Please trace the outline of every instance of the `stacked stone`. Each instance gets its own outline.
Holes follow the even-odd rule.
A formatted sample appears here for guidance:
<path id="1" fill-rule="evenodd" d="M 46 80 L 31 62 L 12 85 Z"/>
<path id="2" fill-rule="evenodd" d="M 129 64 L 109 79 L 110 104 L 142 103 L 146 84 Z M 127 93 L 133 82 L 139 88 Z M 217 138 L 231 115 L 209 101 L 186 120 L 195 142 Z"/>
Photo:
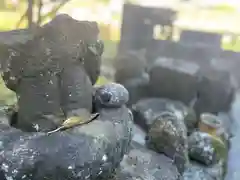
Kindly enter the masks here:
<path id="1" fill-rule="evenodd" d="M 234 89 L 231 83 L 231 78 L 229 74 L 213 67 L 203 68 L 200 63 L 196 63 L 196 59 L 184 59 L 184 55 L 178 59 L 171 58 L 171 53 L 165 54 L 172 51 L 169 49 L 167 53 L 161 49 L 160 53 L 167 55 L 157 59 L 146 65 L 150 78 L 144 96 L 138 96 L 136 103 L 131 106 L 134 117 L 134 122 L 147 132 L 146 141 L 146 146 L 161 155 L 163 154 L 172 160 L 183 180 L 193 179 L 200 180 L 211 180 L 215 179 L 220 180 L 225 176 L 227 156 L 229 146 L 228 139 L 230 134 L 226 132 L 225 125 L 221 124 L 215 135 L 208 132 L 201 132 L 204 130 L 198 130 L 199 118 L 203 112 L 217 113 L 220 111 L 228 111 L 232 102 L 234 93 Z M 133 172 L 127 172 L 134 177 Z M 224 101 L 219 102 L 220 99 Z"/>
<path id="2" fill-rule="evenodd" d="M 192 164 L 187 168 L 183 175 L 183 179 L 186 180 L 198 177 L 198 179 L 204 179 L 211 180 L 215 179 L 220 180 L 224 178 L 227 170 L 226 168 L 229 146 L 228 147 L 229 136 L 221 120 L 216 116 L 212 114 L 205 113 L 201 115 L 199 123 L 198 130 L 194 132 L 190 135 L 188 139 L 189 151 L 189 156 L 192 160 Z"/>
<path id="3" fill-rule="evenodd" d="M 8 68 L 4 68 L 3 76 L 6 86 L 16 92 L 18 97 L 18 108 L 19 106 L 17 128 L 21 128 L 25 131 L 48 131 L 57 128 L 63 121 L 63 120 L 80 113 L 82 108 L 90 112 L 92 109 L 92 86 L 96 81 L 100 73 L 101 57 L 104 48 L 103 44 L 98 38 L 99 30 L 96 22 L 82 21 L 78 21 L 65 14 L 60 14 L 48 23 L 38 28 L 32 33 L 33 37 L 24 42 L 20 43 L 16 40 L 16 42 L 11 44 L 7 41 L 0 42 L 5 49 L 5 53 L 8 54 Z M 26 35 L 25 31 L 20 30 L 18 35 Z"/>
<path id="4" fill-rule="evenodd" d="M 211 113 L 224 112 L 228 112 L 234 99 L 235 89 L 232 83 L 230 73 L 219 70 L 213 67 L 208 67 L 210 68 L 203 68 L 199 71 L 199 75 L 201 78 L 200 84 L 198 89 L 199 99 L 195 105 L 195 109 L 197 113 L 209 112 Z"/>
<path id="5" fill-rule="evenodd" d="M 23 132 L 17 129 L 13 128 L 6 124 L 0 124 L 0 137 L 1 147 L 0 145 L 1 158 L 0 179 L 28 179 L 41 180 L 47 178 L 54 180 L 65 180 L 67 177 L 73 180 L 86 179 L 105 179 L 111 176 L 120 163 L 124 154 L 129 151 L 132 134 L 132 116 L 128 109 L 125 105 L 129 97 L 127 90 L 120 84 L 111 83 L 97 88 L 94 97 L 94 101 L 97 111 L 101 115 L 96 120 L 83 126 L 77 126 L 68 130 L 50 135 L 41 132 L 35 133 L 31 133 Z"/>
<path id="6" fill-rule="evenodd" d="M 202 114 L 200 120 L 197 119 L 193 109 L 192 110 L 180 102 L 167 99 L 155 98 L 145 98 L 133 105 L 132 109 L 134 117 L 134 122 L 142 127 L 147 132 L 146 141 L 147 147 L 160 154 L 159 156 L 163 154 L 172 160 L 181 175 L 182 180 L 194 179 L 199 180 L 222 180 L 226 172 L 226 165 L 229 146 L 228 142 L 230 135 L 228 130 L 222 119 L 212 114 L 206 113 Z"/>
<path id="7" fill-rule="evenodd" d="M 212 47 L 208 47 L 206 40 L 207 40 L 209 35 L 218 42 L 218 35 L 206 34 L 206 37 L 201 39 L 202 34 L 197 31 L 197 38 L 195 39 L 191 37 L 194 33 L 191 32 L 187 41 L 180 42 L 166 41 L 162 40 L 156 41 L 152 41 L 146 51 L 146 56 L 151 62 L 151 66 L 149 71 L 150 75 L 150 88 L 148 89 L 154 91 L 149 93 L 150 95 L 177 100 L 179 100 L 187 104 L 197 93 L 199 101 L 195 108 L 199 116 L 203 112 L 209 112 L 214 113 L 222 111 L 227 112 L 230 108 L 235 91 L 236 84 L 232 75 L 237 76 L 236 72 L 238 53 L 221 52 L 217 43 Z M 201 46 L 196 41 L 204 41 L 204 42 Z M 222 102 L 219 101 L 219 96 L 222 96 Z M 226 62 L 221 61 L 224 57 Z M 227 54 L 228 59 L 226 59 L 225 54 Z"/>
<path id="8" fill-rule="evenodd" d="M 203 112 L 217 113 L 218 112 L 226 112 L 229 110 L 234 97 L 235 89 L 232 83 L 232 77 L 229 72 L 224 71 L 211 65 L 210 61 L 213 55 L 209 55 L 207 52 L 198 54 L 198 57 L 193 57 L 197 55 L 194 50 L 199 50 L 190 47 L 169 42 L 154 42 L 155 46 L 147 50 L 146 58 L 147 57 L 151 59 L 156 57 L 156 52 L 149 54 L 149 52 L 156 51 L 158 52 L 156 46 L 160 46 L 159 57 L 149 62 L 144 58 L 144 54 L 140 54 L 137 52 L 128 52 L 125 54 L 117 57 L 115 69 L 116 71 L 115 76 L 115 80 L 125 86 L 130 92 L 130 99 L 129 104 L 135 103 L 140 99 L 146 97 L 155 97 L 166 98 L 180 101 L 188 105 L 192 105 L 199 116 Z M 202 66 L 201 62 L 209 61 L 209 65 Z M 206 54 L 204 60 L 201 59 L 202 55 L 200 54 Z M 221 99 L 217 98 L 221 96 Z"/>
<path id="9" fill-rule="evenodd" d="M 204 112 L 216 113 L 221 111 L 226 112 L 229 110 L 234 97 L 235 90 L 231 82 L 231 77 L 228 72 L 224 72 L 213 67 L 205 68 L 201 68 L 197 63 L 184 61 L 179 59 L 160 58 L 156 60 L 154 67 L 150 71 L 150 82 L 149 86 L 150 94 L 159 97 L 164 97 L 180 101 L 188 104 L 196 98 L 196 102 L 194 107 L 198 115 Z"/>
<path id="10" fill-rule="evenodd" d="M 179 173 L 182 174 L 188 165 L 189 164 L 188 151 L 188 140 L 187 135 L 195 129 L 197 121 L 194 111 L 187 107 L 181 102 L 167 99 L 155 98 L 147 98 L 139 101 L 133 105 L 132 109 L 135 123 L 140 125 L 147 133 L 146 140 L 146 144 L 149 149 L 151 149 L 160 154 L 164 154 L 166 156 L 171 159 L 177 168 Z"/>
<path id="11" fill-rule="evenodd" d="M 80 46 L 81 42 L 78 41 L 89 26 L 91 32 L 98 29 L 91 26 L 95 26 L 95 23 L 79 22 L 83 24 L 79 30 L 79 23 L 67 15 L 59 15 L 52 21 L 34 34 L 34 38 L 27 41 L 27 45 L 19 46 L 18 42 L 12 44 L 2 43 L 4 50 L 8 49 L 8 45 L 15 48 L 22 47 L 29 47 L 29 49 L 13 49 L 28 56 L 20 56 L 23 58 L 21 62 L 17 62 L 20 66 L 14 66 L 14 75 L 19 73 L 24 76 L 37 75 L 39 71 L 48 67 L 53 71 L 57 71 L 59 67 L 51 66 L 57 64 L 71 63 L 78 61 L 82 62 L 84 66 L 84 70 L 90 77 L 89 83 L 79 82 L 78 89 L 74 89 L 77 94 L 89 93 L 91 97 L 81 101 L 94 107 L 89 110 L 100 114 L 92 121 L 83 125 L 77 125 L 64 131 L 49 134 L 43 131 L 35 132 L 28 132 L 12 127 L 10 123 L 5 118 L 0 120 L 0 180 L 10 179 L 15 180 L 21 179 L 26 180 L 32 179 L 37 180 L 49 179 L 54 180 L 62 180 L 69 179 L 73 180 L 88 179 L 94 180 L 102 179 L 106 179 L 111 176 L 120 163 L 124 155 L 129 151 L 132 134 L 132 114 L 126 106 L 129 98 L 128 92 L 121 84 L 112 83 L 99 87 L 93 92 L 93 84 L 99 73 L 98 71 L 99 65 L 98 57 L 102 55 L 102 48 L 101 43 L 96 43 L 101 47 L 95 47 L 97 37 L 89 35 L 84 37 L 83 41 L 88 39 L 87 46 Z M 31 108 L 32 104 L 20 104 L 17 110 L 8 110 L 7 114 L 18 113 L 25 106 Z M 25 88 L 26 93 L 35 86 L 32 83 L 31 87 L 27 86 Z M 68 94 L 75 103 L 78 99 L 72 94 Z M 12 88 L 19 94 L 19 84 L 15 84 L 17 88 Z M 53 83 L 49 82 L 39 87 L 42 88 Z M 68 81 L 80 80 L 73 76 Z M 91 68 L 87 64 L 94 61 Z M 49 100 L 49 108 L 53 106 Z M 39 89 L 35 94 L 37 94 L 42 91 Z M 57 94 L 58 89 L 52 93 Z M 64 60 L 64 56 L 70 58 Z M 66 23 L 61 25 L 62 20 Z M 21 92 L 19 97 L 23 98 Z M 37 121 L 37 118 L 30 120 Z M 39 82 L 36 78 L 34 82 Z M 1 57 L 6 58 L 5 54 Z M 83 53 L 86 49 L 87 47 L 87 52 Z M 34 103 L 38 104 L 39 100 Z M 24 72 L 20 71 L 24 68 Z M 84 92 L 88 89 L 90 91 Z M 84 57 L 80 56 L 84 54 Z"/>

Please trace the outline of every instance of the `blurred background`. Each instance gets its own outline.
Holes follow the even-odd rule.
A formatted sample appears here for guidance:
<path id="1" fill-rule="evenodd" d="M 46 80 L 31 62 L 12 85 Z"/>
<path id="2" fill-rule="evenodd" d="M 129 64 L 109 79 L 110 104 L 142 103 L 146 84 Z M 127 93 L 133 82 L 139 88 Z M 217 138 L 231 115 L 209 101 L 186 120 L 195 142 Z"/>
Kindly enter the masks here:
<path id="1" fill-rule="evenodd" d="M 103 56 L 103 63 L 106 67 L 111 66 L 113 57 L 116 55 L 118 43 L 120 39 L 122 18 L 123 6 L 124 3 L 131 3 L 142 6 L 161 7 L 172 9 L 176 11 L 177 15 L 174 20 L 174 27 L 173 38 L 177 40 L 179 33 L 179 29 L 184 30 L 196 30 L 219 33 L 224 35 L 222 42 L 222 48 L 234 51 L 240 51 L 240 44 L 238 36 L 240 32 L 240 26 L 238 26 L 238 19 L 240 19 L 240 0 L 157 0 L 92 0 L 13 0 L 0 0 L 0 31 L 14 30 L 15 29 L 31 27 L 35 24 L 41 25 L 49 21 L 58 13 L 66 13 L 78 20 L 90 20 L 97 21 L 99 24 L 101 33 L 100 36 L 105 43 L 105 52 Z M 15 99 L 15 97 L 11 91 L 6 89 L 1 80 L 0 89 L 0 104 L 11 104 Z M 104 83 L 105 79 L 101 78 L 99 83 Z"/>

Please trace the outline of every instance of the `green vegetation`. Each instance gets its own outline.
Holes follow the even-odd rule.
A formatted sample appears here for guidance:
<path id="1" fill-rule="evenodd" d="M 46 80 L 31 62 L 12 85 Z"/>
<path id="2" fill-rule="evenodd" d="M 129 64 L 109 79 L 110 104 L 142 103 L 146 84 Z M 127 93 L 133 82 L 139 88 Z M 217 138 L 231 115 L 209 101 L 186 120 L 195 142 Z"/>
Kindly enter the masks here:
<path id="1" fill-rule="evenodd" d="M 240 50 L 240 41 L 239 40 L 235 43 L 237 44 L 232 45 L 229 43 L 223 43 L 222 46 L 223 49 L 230 50 L 237 52 L 239 52 Z"/>

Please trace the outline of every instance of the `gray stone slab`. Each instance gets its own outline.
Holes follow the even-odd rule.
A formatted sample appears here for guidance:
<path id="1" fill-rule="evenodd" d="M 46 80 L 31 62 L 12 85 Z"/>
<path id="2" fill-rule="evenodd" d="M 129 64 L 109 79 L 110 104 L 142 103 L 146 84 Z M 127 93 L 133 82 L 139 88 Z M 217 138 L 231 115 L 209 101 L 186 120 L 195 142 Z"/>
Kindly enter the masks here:
<path id="1" fill-rule="evenodd" d="M 197 46 L 199 45 L 193 46 L 191 45 L 186 43 L 176 42 L 164 40 L 160 40 L 158 41 L 152 41 L 147 48 L 146 55 L 150 62 L 152 62 L 158 57 L 165 57 L 175 59 L 179 59 L 184 60 L 191 61 L 195 62 L 203 67 L 208 66 L 211 59 L 217 56 L 218 56 L 219 51 L 215 51 L 212 49 L 206 46 Z"/>
<path id="2" fill-rule="evenodd" d="M 150 72 L 150 85 L 149 92 L 152 96 L 168 98 L 170 99 L 177 100 L 181 101 L 188 104 L 195 97 L 198 87 L 198 77 L 197 75 L 200 67 L 195 63 L 193 62 L 189 62 L 182 60 L 178 60 L 166 58 L 159 58 L 151 69 Z"/>
<path id="3" fill-rule="evenodd" d="M 189 30 L 185 30 L 181 32 L 180 38 L 180 42 L 196 45 L 196 44 L 200 44 L 211 47 L 216 48 L 222 49 L 221 48 L 222 35 L 220 34 L 207 32 L 193 31 Z"/>
<path id="4" fill-rule="evenodd" d="M 216 113 L 220 111 L 227 112 L 230 108 L 234 95 L 235 89 L 231 82 L 231 77 L 229 72 L 219 70 L 213 67 L 202 67 L 195 62 L 185 61 L 187 60 L 164 58 L 163 57 L 156 60 L 154 64 L 150 70 L 150 77 L 149 92 L 151 96 L 162 97 L 181 101 L 188 105 L 194 99 L 196 99 L 196 103 L 194 107 L 198 114 L 203 112 L 207 112 Z"/>

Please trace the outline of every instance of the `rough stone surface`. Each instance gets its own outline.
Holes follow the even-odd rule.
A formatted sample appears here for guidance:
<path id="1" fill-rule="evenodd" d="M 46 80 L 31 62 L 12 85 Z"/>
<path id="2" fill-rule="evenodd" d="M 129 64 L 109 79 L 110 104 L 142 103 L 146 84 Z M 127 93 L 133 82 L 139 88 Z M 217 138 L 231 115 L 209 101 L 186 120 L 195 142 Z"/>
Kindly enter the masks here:
<path id="1" fill-rule="evenodd" d="M 116 105 L 112 108 L 97 108 L 100 115 L 96 120 L 88 124 L 70 129 L 63 132 L 58 132 L 50 135 L 40 132 L 35 133 L 23 132 L 8 125 L 0 124 L 0 179 L 4 179 L 20 180 L 18 179 L 29 180 L 56 179 L 61 180 L 72 179 L 70 180 L 107 178 L 119 164 L 124 154 L 128 152 L 132 137 L 133 117 L 129 109 L 125 107 L 124 102 L 121 105 L 118 101 L 118 106 Z M 113 85 L 106 90 L 111 91 L 111 87 L 115 91 L 117 87 Z M 115 94 L 117 98 L 121 97 L 121 93 Z M 110 105 L 113 105 L 113 101 L 111 101 Z"/>
<path id="2" fill-rule="evenodd" d="M 162 97 L 180 101 L 184 103 L 188 104 L 195 98 L 198 87 L 198 77 L 197 73 L 198 73 L 200 67 L 195 63 L 182 60 L 178 59 L 162 58 L 161 57 L 156 60 L 154 64 L 150 70 L 150 76 L 149 93 L 153 96 L 158 97 Z"/>
<path id="3" fill-rule="evenodd" d="M 188 156 L 187 130 L 183 120 L 178 118 L 174 113 L 168 112 L 164 112 L 156 118 L 151 126 L 146 139 L 147 144 L 149 148 L 155 150 L 156 152 L 163 153 L 172 159 L 178 168 L 178 169 L 181 174 L 184 170 L 189 161 Z"/>
<path id="4" fill-rule="evenodd" d="M 5 44 L 7 51 L 9 54 L 8 61 L 9 65 L 8 70 L 5 71 L 3 77 L 7 86 L 18 94 L 18 120 L 17 127 L 25 131 L 47 131 L 52 130 L 61 124 L 63 120 L 76 115 L 81 116 L 82 109 L 92 110 L 92 86 L 96 81 L 100 73 L 101 56 L 104 49 L 102 42 L 98 40 L 99 29 L 96 22 L 78 21 L 65 14 L 60 14 L 51 21 L 36 30 L 32 39 L 20 44 L 16 43 L 11 45 Z"/>
<path id="5" fill-rule="evenodd" d="M 180 179 L 183 180 L 221 180 L 223 179 L 223 175 L 222 166 L 223 165 L 219 164 L 213 166 L 207 167 L 193 161 L 192 161 L 188 168 L 187 167 L 183 175 Z"/>
<path id="6" fill-rule="evenodd" d="M 157 154 L 156 152 L 149 150 L 138 144 L 134 142 L 133 141 L 132 146 L 132 147 L 129 153 L 125 155 L 121 163 L 119 168 L 116 171 L 115 177 L 112 179 L 117 180 L 134 180 L 138 179 L 145 180 L 176 180 L 178 179 L 180 175 L 176 167 L 173 163 L 171 159 L 162 154 Z"/>
<path id="7" fill-rule="evenodd" d="M 192 166 L 188 168 L 187 169 L 184 173 L 182 178 L 181 176 L 181 180 L 194 180 L 192 179 L 197 180 L 214 180 L 209 174 L 205 172 L 203 168 Z"/>
<path id="8" fill-rule="evenodd" d="M 100 118 L 90 124 L 67 131 L 54 134 L 47 136 L 42 133 L 24 133 L 13 128 L 9 129 L 5 126 L 1 125 L 0 138 L 1 146 L 0 150 L 1 158 L 1 169 L 4 173 L 5 178 L 11 178 L 14 180 L 23 179 L 28 180 L 32 179 L 36 180 L 49 179 L 53 179 L 64 180 L 69 179 L 73 180 L 86 179 L 96 179 L 101 176 L 106 177 L 117 167 L 123 156 L 128 150 L 131 135 L 132 121 L 128 111 L 125 107 L 108 110 L 102 110 L 100 113 Z"/>
<path id="9" fill-rule="evenodd" d="M 35 74 L 44 69 L 50 69 L 55 72 L 57 71 L 61 71 L 62 68 L 71 63 L 77 61 L 81 61 L 81 58 L 86 58 L 86 56 L 89 56 L 88 51 L 87 45 L 91 46 L 94 43 L 96 43 L 99 31 L 97 25 L 97 23 L 93 22 L 83 21 L 79 21 L 75 20 L 69 16 L 64 14 L 60 14 L 51 21 L 40 28 L 34 33 L 34 38 L 26 42 L 20 44 L 16 43 L 10 46 L 5 46 L 11 48 L 12 54 L 14 53 L 16 57 L 11 59 L 10 57 L 8 62 L 11 66 L 11 73 L 13 77 L 18 78 L 22 77 L 24 75 L 31 75 Z M 98 77 L 100 71 L 100 67 L 96 66 L 92 66 L 91 68 L 96 70 L 94 76 Z M 98 48 L 97 44 L 96 50 L 100 55 L 102 52 L 102 46 Z M 94 55 L 92 57 L 87 59 L 95 58 L 93 59 L 100 59 Z M 92 62 L 92 64 L 99 63 L 98 61 Z M 86 65 L 90 62 L 85 61 Z M 5 42 L 0 43 L 4 44 L 8 45 Z M 95 77 L 91 77 L 90 79 L 95 79 Z"/>
<path id="10" fill-rule="evenodd" d="M 200 132 L 196 131 L 197 132 L 192 133 L 188 140 L 189 153 L 189 157 L 194 160 L 201 163 L 205 164 L 207 166 L 216 164 L 220 161 L 226 162 L 227 160 L 227 155 L 228 151 L 227 147 L 220 138 L 217 138 L 208 134 L 204 132 Z"/>
<path id="11" fill-rule="evenodd" d="M 198 115 L 204 112 L 208 112 L 215 113 L 220 112 L 225 112 L 229 111 L 232 102 L 234 98 L 235 90 L 229 72 L 223 71 L 213 67 L 207 66 L 203 67 L 194 62 L 191 62 L 184 59 L 175 59 L 171 58 L 159 57 L 155 62 L 150 69 L 150 74 L 149 93 L 151 96 L 169 98 L 169 99 L 178 100 L 186 104 L 190 104 L 193 100 L 193 99 L 197 99 L 194 108 Z"/>
<path id="12" fill-rule="evenodd" d="M 141 100 L 140 100 L 135 104 L 132 107 L 134 118 L 135 123 L 140 125 L 146 131 L 148 131 L 150 126 L 151 126 L 154 121 L 161 113 L 166 112 L 171 112 L 175 114 L 180 120 L 185 122 L 186 126 L 187 126 L 188 132 L 192 132 L 196 127 L 197 123 L 197 118 L 195 114 L 194 110 L 186 106 L 182 103 L 181 102 L 168 99 L 160 98 L 145 98 Z"/>
<path id="13" fill-rule="evenodd" d="M 18 111 L 18 121 L 17 126 L 25 131 L 49 131 L 54 129 L 61 124 L 63 120 L 75 115 L 81 116 L 81 109 L 85 109 L 91 113 L 92 107 L 92 92 L 93 90 L 92 85 L 88 77 L 82 68 L 78 66 L 73 67 L 65 69 L 63 74 L 61 74 L 62 84 L 59 88 L 58 78 L 53 74 L 43 73 L 43 75 L 36 76 L 32 77 L 27 77 L 22 79 L 19 85 L 17 93 L 19 94 L 18 103 L 19 110 Z"/>

